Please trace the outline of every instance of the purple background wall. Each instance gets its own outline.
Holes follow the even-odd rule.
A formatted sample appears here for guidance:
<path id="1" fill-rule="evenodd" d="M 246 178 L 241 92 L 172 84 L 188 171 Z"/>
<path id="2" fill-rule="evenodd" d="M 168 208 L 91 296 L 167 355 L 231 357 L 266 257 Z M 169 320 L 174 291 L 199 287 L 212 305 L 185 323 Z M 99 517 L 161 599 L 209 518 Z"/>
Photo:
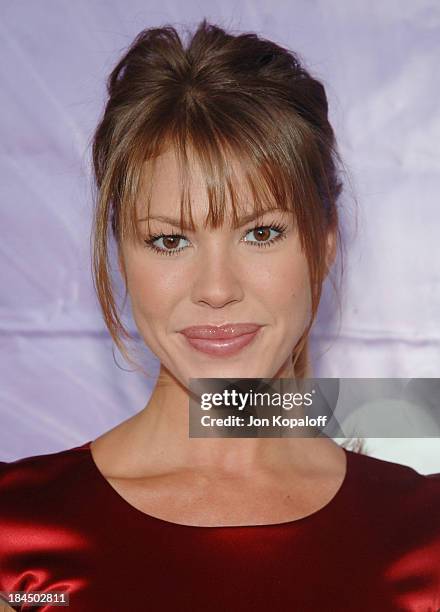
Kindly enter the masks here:
<path id="1" fill-rule="evenodd" d="M 214 2 L 138 0 L 41 0 L 37 1 L 2 0 L 0 88 L 1 295 L 0 300 L 1 383 L 0 396 L 1 460 L 61 450 L 94 438 L 144 407 L 154 381 L 117 367 L 93 292 L 90 273 L 89 233 L 92 209 L 89 142 L 104 103 L 104 80 L 120 54 L 142 28 L 166 24 L 194 26 L 203 17 L 227 28 L 254 31 L 298 52 L 308 67 L 327 87 L 331 117 L 350 179 L 343 205 L 348 249 L 341 324 L 332 313 L 332 292 L 328 285 L 314 334 L 315 376 L 342 377 L 438 377 L 440 372 L 439 173 L 440 112 L 439 107 L 440 82 L 435 78 L 440 52 L 440 6 L 436 0 L 351 0 Z M 440 471 L 440 442 L 435 438 L 424 440 L 368 440 L 369 454 L 409 464 L 424 472 Z M 144 348 L 144 364 L 157 374 L 158 362 Z M 354 214 L 358 214 L 358 230 L 354 233 Z M 115 353 L 123 369 L 130 367 Z"/>

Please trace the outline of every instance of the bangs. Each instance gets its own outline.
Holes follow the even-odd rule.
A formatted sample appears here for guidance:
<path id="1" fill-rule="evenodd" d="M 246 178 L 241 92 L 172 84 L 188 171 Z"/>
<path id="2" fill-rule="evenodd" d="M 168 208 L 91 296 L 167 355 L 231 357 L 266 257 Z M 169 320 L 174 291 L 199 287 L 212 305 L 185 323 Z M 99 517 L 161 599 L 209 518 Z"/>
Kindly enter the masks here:
<path id="1" fill-rule="evenodd" d="M 342 188 L 338 175 L 339 156 L 332 127 L 328 119 L 328 104 L 324 86 L 308 72 L 296 54 L 254 34 L 233 35 L 203 20 L 185 46 L 174 27 L 148 28 L 141 31 L 107 78 L 108 98 L 103 115 L 93 135 L 93 166 L 96 190 L 92 233 L 93 281 L 107 327 L 115 343 L 127 358 L 122 337 L 132 338 L 123 324 L 113 285 L 109 239 L 115 238 L 120 263 L 125 264 L 121 247 L 124 242 L 142 242 L 145 224 L 140 228 L 138 216 L 144 217 L 150 227 L 152 195 L 155 191 L 155 168 L 159 156 L 171 149 L 175 154 L 171 188 L 177 226 L 196 231 L 193 214 L 200 209 L 200 201 L 191 201 L 193 173 L 199 175 L 206 219 L 196 218 L 204 227 L 217 228 L 228 223 L 233 229 L 241 225 L 242 217 L 252 213 L 258 220 L 269 208 L 290 212 L 303 251 L 307 259 L 312 293 L 312 314 L 309 324 L 291 354 L 296 375 L 302 376 L 308 369 L 308 334 L 317 311 L 323 283 L 333 257 L 327 258 L 327 245 L 340 239 L 337 201 Z M 124 306 L 128 293 L 126 272 L 122 264 L 125 287 Z M 168 178 L 165 174 L 165 192 Z M 166 200 L 168 210 L 172 203 Z"/>
<path id="2" fill-rule="evenodd" d="M 149 132 L 148 140 L 139 133 L 137 146 L 131 147 L 131 159 L 126 165 L 125 183 L 122 187 L 119 210 L 121 238 L 138 241 L 142 239 L 139 223 L 139 212 L 149 226 L 152 186 L 157 157 L 170 149 L 174 150 L 178 166 L 179 179 L 180 229 L 196 231 L 193 215 L 191 196 L 191 167 L 195 164 L 199 165 L 208 203 L 208 211 L 203 227 L 218 228 L 228 219 L 231 229 L 237 229 L 242 217 L 251 214 L 261 216 L 268 210 L 279 209 L 293 214 L 293 219 L 298 228 L 303 246 L 310 229 L 305 227 L 304 223 L 311 213 L 310 207 L 319 197 L 310 169 L 317 155 L 311 146 L 307 127 L 300 118 L 292 123 L 292 118 L 276 121 L 273 116 L 257 124 L 244 116 L 234 120 L 229 116 L 216 124 L 212 116 L 208 117 L 192 107 L 192 113 L 184 121 L 177 119 L 167 129 L 152 135 L 150 130 L 141 130 L 142 133 Z M 139 204 L 141 182 L 145 186 L 140 209 Z M 284 130 L 274 127 L 284 125 Z"/>

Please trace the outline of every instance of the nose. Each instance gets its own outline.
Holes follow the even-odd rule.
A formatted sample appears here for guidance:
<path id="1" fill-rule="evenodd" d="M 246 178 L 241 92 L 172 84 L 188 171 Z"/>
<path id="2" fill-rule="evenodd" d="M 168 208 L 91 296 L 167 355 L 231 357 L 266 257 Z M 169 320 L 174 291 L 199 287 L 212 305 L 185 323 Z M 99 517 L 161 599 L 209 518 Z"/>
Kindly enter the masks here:
<path id="1" fill-rule="evenodd" d="M 214 308 L 221 308 L 228 304 L 241 301 L 244 295 L 243 286 L 243 273 L 234 258 L 231 252 L 228 252 L 227 248 L 221 245 L 211 245 L 211 247 L 200 253 L 200 257 L 196 264 L 197 268 L 194 272 L 192 287 L 192 299 L 194 303 L 209 305 Z"/>

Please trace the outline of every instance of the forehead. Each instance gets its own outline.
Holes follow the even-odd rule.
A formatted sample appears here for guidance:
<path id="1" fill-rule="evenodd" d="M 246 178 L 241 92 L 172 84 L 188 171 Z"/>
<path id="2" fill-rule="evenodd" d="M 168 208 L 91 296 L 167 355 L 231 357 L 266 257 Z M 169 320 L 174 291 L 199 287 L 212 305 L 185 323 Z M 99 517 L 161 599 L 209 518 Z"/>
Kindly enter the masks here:
<path id="1" fill-rule="evenodd" d="M 137 201 L 137 212 L 138 218 L 161 216 L 180 218 L 180 211 L 182 192 L 182 170 L 175 149 L 171 147 L 154 159 L 144 162 Z M 208 216 L 210 205 L 208 191 L 210 178 L 206 177 L 197 158 L 191 149 L 188 149 L 188 188 L 191 213 L 196 224 L 202 224 Z M 227 179 L 231 184 L 234 200 L 234 205 L 239 215 L 252 214 L 255 210 L 255 203 L 242 166 L 236 158 L 230 156 L 226 158 Z M 228 219 L 232 214 L 232 205 L 229 192 L 224 184 L 225 210 L 225 215 Z M 263 207 L 272 209 L 277 206 L 273 200 Z"/>
<path id="2" fill-rule="evenodd" d="M 150 214 L 174 214 L 180 210 L 181 185 L 181 172 L 177 156 L 173 148 L 169 148 L 153 160 L 147 160 L 144 164 L 141 182 L 141 194 L 145 194 L 149 187 L 151 194 L 150 205 Z M 207 196 L 200 166 L 192 156 L 189 160 L 191 200 L 196 204 L 207 203 Z M 140 206 L 145 199 L 141 198 Z"/>

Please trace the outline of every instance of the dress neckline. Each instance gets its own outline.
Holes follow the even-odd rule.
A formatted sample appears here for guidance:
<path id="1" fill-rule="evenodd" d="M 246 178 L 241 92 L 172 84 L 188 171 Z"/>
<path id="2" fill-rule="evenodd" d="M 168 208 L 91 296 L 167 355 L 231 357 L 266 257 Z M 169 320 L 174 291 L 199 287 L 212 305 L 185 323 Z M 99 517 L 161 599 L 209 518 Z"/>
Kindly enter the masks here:
<path id="1" fill-rule="evenodd" d="M 315 520 L 332 510 L 343 501 L 344 494 L 349 489 L 349 485 L 352 478 L 353 467 L 352 462 L 354 452 L 341 446 L 346 458 L 346 463 L 345 474 L 341 484 L 336 492 L 329 502 L 308 515 L 293 520 L 266 524 L 240 525 L 221 525 L 217 526 L 191 525 L 173 522 L 147 513 L 135 507 L 122 496 L 110 483 L 101 472 L 96 463 L 92 454 L 90 445 L 94 440 L 89 440 L 82 445 L 74 448 L 77 450 L 83 450 L 87 452 L 88 465 L 95 480 L 102 490 L 108 497 L 109 504 L 118 505 L 118 509 L 143 521 L 152 521 L 164 527 L 172 528 L 195 529 L 199 530 L 204 529 L 218 530 L 223 529 L 241 529 L 245 530 L 254 529 L 270 529 L 291 527 L 298 526 Z"/>

